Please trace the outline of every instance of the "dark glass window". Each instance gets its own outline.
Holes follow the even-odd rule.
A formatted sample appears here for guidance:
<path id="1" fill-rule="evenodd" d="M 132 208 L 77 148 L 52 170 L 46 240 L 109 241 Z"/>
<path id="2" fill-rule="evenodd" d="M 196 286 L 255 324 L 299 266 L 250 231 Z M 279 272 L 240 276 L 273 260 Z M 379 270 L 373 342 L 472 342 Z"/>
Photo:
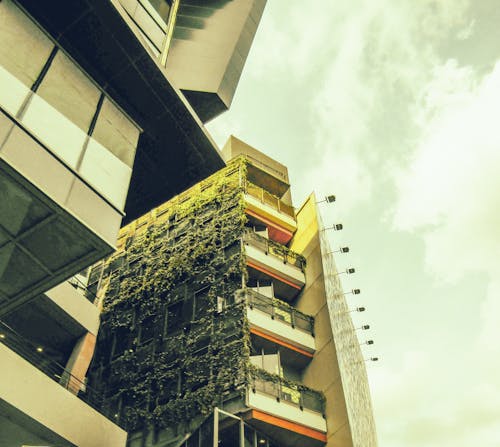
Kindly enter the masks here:
<path id="1" fill-rule="evenodd" d="M 115 334 L 115 338 L 113 352 L 113 357 L 121 355 L 128 349 L 131 347 L 132 334 L 128 328 L 122 327 L 116 330 Z"/>
<path id="2" fill-rule="evenodd" d="M 141 344 L 146 342 L 150 340 L 154 337 L 155 331 L 155 320 L 154 316 L 151 316 L 143 320 L 141 324 L 140 341 Z"/>
<path id="3" fill-rule="evenodd" d="M 172 334 L 178 331 L 182 328 L 182 302 L 178 302 L 167 307 L 167 334 Z"/>

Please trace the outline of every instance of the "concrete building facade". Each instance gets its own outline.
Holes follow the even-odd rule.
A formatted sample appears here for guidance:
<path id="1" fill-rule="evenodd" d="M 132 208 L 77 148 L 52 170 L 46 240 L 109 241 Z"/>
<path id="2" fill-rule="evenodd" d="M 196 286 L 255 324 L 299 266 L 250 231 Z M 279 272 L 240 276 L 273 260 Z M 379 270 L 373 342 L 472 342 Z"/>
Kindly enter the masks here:
<path id="1" fill-rule="evenodd" d="M 71 446 L 124 446 L 128 434 L 106 414 L 103 397 L 88 385 L 86 377 L 98 334 L 100 310 L 92 297 L 84 296 L 86 268 L 115 251 L 118 232 L 124 222 L 130 221 L 224 166 L 217 147 L 202 124 L 229 107 L 265 3 L 259 0 L 216 1 L 142 0 L 81 0 L 69 2 L 41 2 L 37 0 L 1 0 L 0 5 L 0 360 L 0 446 L 29 445 Z M 210 48 L 211 58 L 202 55 Z M 191 79 L 188 85 L 178 79 Z"/>
<path id="2" fill-rule="evenodd" d="M 223 150 L 228 166 L 121 229 L 117 253 L 93 267 L 88 285 L 103 309 L 101 328 L 89 378 L 90 384 L 103 394 L 116 422 L 124 425 L 129 432 L 128 446 L 297 446 L 377 446 L 364 361 L 317 210 L 316 199 L 312 194 L 297 212 L 292 205 L 287 168 L 232 136 Z"/>

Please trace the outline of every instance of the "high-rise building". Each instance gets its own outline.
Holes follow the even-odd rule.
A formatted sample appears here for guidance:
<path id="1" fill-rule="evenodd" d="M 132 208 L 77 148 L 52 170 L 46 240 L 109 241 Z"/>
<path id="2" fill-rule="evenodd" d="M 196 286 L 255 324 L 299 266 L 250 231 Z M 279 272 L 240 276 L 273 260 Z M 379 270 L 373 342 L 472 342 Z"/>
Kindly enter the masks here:
<path id="1" fill-rule="evenodd" d="M 102 397 L 86 384 L 86 375 L 94 350 L 99 324 L 99 309 L 82 292 L 84 275 L 77 274 L 115 250 L 118 231 L 123 222 L 131 221 L 224 166 L 224 162 L 203 123 L 229 108 L 266 0 L 78 0 L 63 2 L 28 0 L 0 0 L 0 446 L 36 445 L 94 447 L 125 446 L 127 433 L 104 414 Z"/>
<path id="2" fill-rule="evenodd" d="M 89 292 L 102 308 L 100 333 L 88 383 L 105 397 L 107 412 L 129 432 L 128 446 L 303 447 L 375 447 L 376 439 L 364 361 L 328 243 L 320 219 L 313 193 L 297 211 L 292 205 L 287 167 L 231 136 L 223 150 L 227 166 L 121 229 L 116 253 L 92 268 L 89 279 Z"/>

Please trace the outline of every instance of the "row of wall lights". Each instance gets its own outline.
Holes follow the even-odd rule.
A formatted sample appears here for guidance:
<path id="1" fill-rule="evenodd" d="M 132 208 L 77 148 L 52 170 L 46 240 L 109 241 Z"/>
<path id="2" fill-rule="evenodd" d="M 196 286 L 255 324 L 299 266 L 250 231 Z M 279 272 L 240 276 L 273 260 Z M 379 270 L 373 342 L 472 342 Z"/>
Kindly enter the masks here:
<path id="1" fill-rule="evenodd" d="M 339 231 L 343 229 L 343 224 L 336 224 L 322 229 L 322 231 L 329 231 L 327 230 Z M 325 196 L 325 199 L 320 201 L 316 202 L 317 204 L 324 203 L 332 203 L 336 201 L 335 195 Z M 350 250 L 349 247 L 345 246 L 326 254 L 329 255 L 336 253 L 349 253 Z M 355 273 L 355 268 L 350 267 L 344 271 L 335 273 L 331 276 L 337 276 L 341 274 L 351 274 Z M 343 312 L 345 313 L 358 312 L 363 312 L 367 309 L 362 306 Z M 349 292 L 344 292 L 343 295 L 351 294 L 356 295 L 360 294 L 360 289 L 353 289 Z M 370 325 L 365 324 L 354 330 L 366 330 L 370 329 Z M 359 345 L 373 345 L 375 341 L 371 340 L 365 341 Z M 377 357 L 371 357 L 364 359 L 365 362 L 370 361 L 377 361 L 380 359 Z"/>

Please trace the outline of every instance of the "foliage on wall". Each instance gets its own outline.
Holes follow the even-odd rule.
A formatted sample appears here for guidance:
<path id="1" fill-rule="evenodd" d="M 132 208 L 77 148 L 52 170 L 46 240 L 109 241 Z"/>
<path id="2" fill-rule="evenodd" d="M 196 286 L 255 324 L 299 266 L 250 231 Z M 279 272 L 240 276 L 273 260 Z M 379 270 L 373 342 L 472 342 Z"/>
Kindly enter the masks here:
<path id="1" fill-rule="evenodd" d="M 250 364 L 250 333 L 245 310 L 245 303 L 234 298 L 245 283 L 247 272 L 241 240 L 246 221 L 243 189 L 246 167 L 244 159 L 238 159 L 225 168 L 192 188 L 122 229 L 119 240 L 120 251 L 93 268 L 89 281 L 99 283 L 98 296 L 102 298 L 102 322 L 90 376 L 92 385 L 101 389 L 109 405 L 130 432 L 147 426 L 168 427 L 207 414 L 230 395 L 242 397 L 253 376 Z"/>

